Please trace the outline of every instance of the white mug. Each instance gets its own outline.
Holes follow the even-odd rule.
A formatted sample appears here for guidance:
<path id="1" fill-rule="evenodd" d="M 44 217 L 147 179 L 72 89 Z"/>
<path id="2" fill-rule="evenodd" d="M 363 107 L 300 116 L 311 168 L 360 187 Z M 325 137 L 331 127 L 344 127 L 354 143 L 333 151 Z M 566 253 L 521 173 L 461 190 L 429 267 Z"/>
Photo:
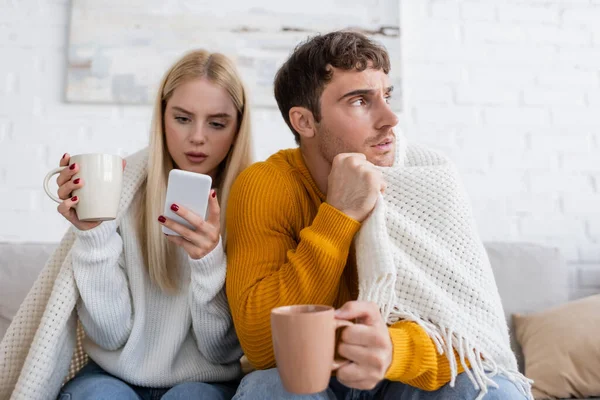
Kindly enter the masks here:
<path id="1" fill-rule="evenodd" d="M 78 197 L 79 201 L 75 206 L 79 221 L 108 221 L 116 218 L 121 194 L 123 174 L 122 157 L 108 154 L 83 154 L 70 157 L 70 165 L 77 163 L 80 170 L 71 179 L 83 178 L 84 187 L 73 191 L 72 195 Z M 50 171 L 46 176 L 44 182 L 44 190 L 50 198 L 58 203 L 63 201 L 52 193 L 48 186 L 49 181 L 52 176 L 59 173 L 69 166 L 63 166 Z"/>

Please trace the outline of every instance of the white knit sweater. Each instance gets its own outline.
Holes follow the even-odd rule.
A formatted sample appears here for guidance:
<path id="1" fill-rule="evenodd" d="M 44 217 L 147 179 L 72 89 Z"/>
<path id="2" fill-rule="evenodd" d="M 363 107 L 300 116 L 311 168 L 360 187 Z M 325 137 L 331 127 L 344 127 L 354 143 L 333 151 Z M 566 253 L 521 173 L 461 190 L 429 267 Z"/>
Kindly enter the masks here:
<path id="1" fill-rule="evenodd" d="M 77 231 L 75 244 L 71 253 L 75 281 L 81 297 L 77 304 L 78 315 L 87 335 L 83 345 L 87 354 L 106 371 L 131 384 L 148 387 L 168 387 L 184 381 L 220 381 L 233 379 L 240 374 L 239 360 L 241 351 L 236 337 L 223 288 L 225 282 L 226 260 L 221 243 L 210 254 L 199 260 L 192 260 L 180 250 L 181 284 L 179 291 L 172 295 L 166 294 L 151 281 L 144 265 L 140 247 L 136 236 L 133 213 L 128 213 L 117 229 L 115 222 L 103 223 L 98 227 L 86 232 Z"/>
<path id="2" fill-rule="evenodd" d="M 241 370 L 239 362 L 242 352 L 236 336 L 224 291 L 226 259 L 221 242 L 210 254 L 199 260 L 191 260 L 183 250 L 178 251 L 181 276 L 179 292 L 172 295 L 164 293 L 150 281 L 143 259 L 135 227 L 135 197 L 141 194 L 139 189 L 146 175 L 147 152 L 143 151 L 130 157 L 126 168 L 119 215 L 115 221 L 105 222 L 88 232 L 70 229 L 40 275 L 16 316 L 0 346 L 0 399 L 51 399 L 55 397 L 71 365 L 71 374 L 82 365 L 82 349 L 106 371 L 133 385 L 149 387 L 168 387 L 184 381 L 227 381 L 240 376 Z M 78 319 L 86 337 L 80 342 L 76 331 Z"/>

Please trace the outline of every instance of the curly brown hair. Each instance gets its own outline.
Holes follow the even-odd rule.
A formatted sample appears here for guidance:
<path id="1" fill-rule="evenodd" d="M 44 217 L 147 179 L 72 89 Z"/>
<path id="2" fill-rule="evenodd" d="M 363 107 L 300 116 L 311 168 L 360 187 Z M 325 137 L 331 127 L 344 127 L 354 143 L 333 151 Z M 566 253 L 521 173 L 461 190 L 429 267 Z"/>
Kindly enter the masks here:
<path id="1" fill-rule="evenodd" d="M 274 81 L 274 93 L 280 111 L 285 121 L 294 134 L 297 144 L 300 144 L 300 136 L 290 123 L 289 110 L 293 107 L 299 106 L 310 110 L 318 123 L 321 119 L 320 106 L 320 98 L 327 83 L 332 79 L 333 73 L 332 67 L 339 69 L 363 71 L 369 67 L 383 70 L 387 75 L 390 70 L 390 60 L 386 49 L 381 45 L 371 40 L 361 33 L 349 31 L 335 31 L 330 33 L 315 36 L 298 45 L 287 61 L 279 68 Z"/>

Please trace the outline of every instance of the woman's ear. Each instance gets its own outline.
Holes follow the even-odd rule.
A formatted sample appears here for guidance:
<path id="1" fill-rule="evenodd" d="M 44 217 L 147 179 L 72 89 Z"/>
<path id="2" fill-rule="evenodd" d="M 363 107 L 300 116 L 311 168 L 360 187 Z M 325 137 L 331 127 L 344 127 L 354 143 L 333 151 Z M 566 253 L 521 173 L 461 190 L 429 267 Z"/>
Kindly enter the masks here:
<path id="1" fill-rule="evenodd" d="M 289 111 L 290 122 L 295 131 L 298 132 L 301 137 L 306 138 L 310 138 L 314 137 L 315 133 L 315 127 L 314 118 L 312 112 L 307 109 L 303 107 L 292 107 Z"/>

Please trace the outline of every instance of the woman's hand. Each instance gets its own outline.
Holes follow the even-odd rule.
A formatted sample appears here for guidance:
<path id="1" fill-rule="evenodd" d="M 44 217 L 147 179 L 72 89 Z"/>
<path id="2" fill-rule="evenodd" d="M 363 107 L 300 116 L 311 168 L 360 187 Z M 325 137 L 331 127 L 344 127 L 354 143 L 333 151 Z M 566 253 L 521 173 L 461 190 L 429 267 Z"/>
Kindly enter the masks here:
<path id="1" fill-rule="evenodd" d="M 200 259 L 208 254 L 218 245 L 220 237 L 220 209 L 215 191 L 211 190 L 209 197 L 208 211 L 209 216 L 206 221 L 191 211 L 182 206 L 175 204 L 170 205 L 171 210 L 191 224 L 196 230 L 190 229 L 183 225 L 167 218 L 161 215 L 158 219 L 159 223 L 176 232 L 182 236 L 166 235 L 169 241 L 183 248 L 192 259 Z"/>
<path id="2" fill-rule="evenodd" d="M 82 188 L 84 186 L 85 182 L 80 178 L 74 180 L 70 179 L 79 172 L 79 164 L 72 164 L 59 173 L 57 178 L 58 190 L 58 197 L 64 201 L 58 205 L 58 212 L 62 215 L 78 229 L 84 231 L 94 228 L 101 224 L 101 222 L 90 222 L 80 221 L 74 208 L 80 200 L 77 196 L 73 196 L 71 195 L 74 190 Z M 59 163 L 60 166 L 69 166 L 70 155 L 65 153 Z M 123 169 L 125 169 L 126 164 L 126 160 L 123 160 Z"/>

